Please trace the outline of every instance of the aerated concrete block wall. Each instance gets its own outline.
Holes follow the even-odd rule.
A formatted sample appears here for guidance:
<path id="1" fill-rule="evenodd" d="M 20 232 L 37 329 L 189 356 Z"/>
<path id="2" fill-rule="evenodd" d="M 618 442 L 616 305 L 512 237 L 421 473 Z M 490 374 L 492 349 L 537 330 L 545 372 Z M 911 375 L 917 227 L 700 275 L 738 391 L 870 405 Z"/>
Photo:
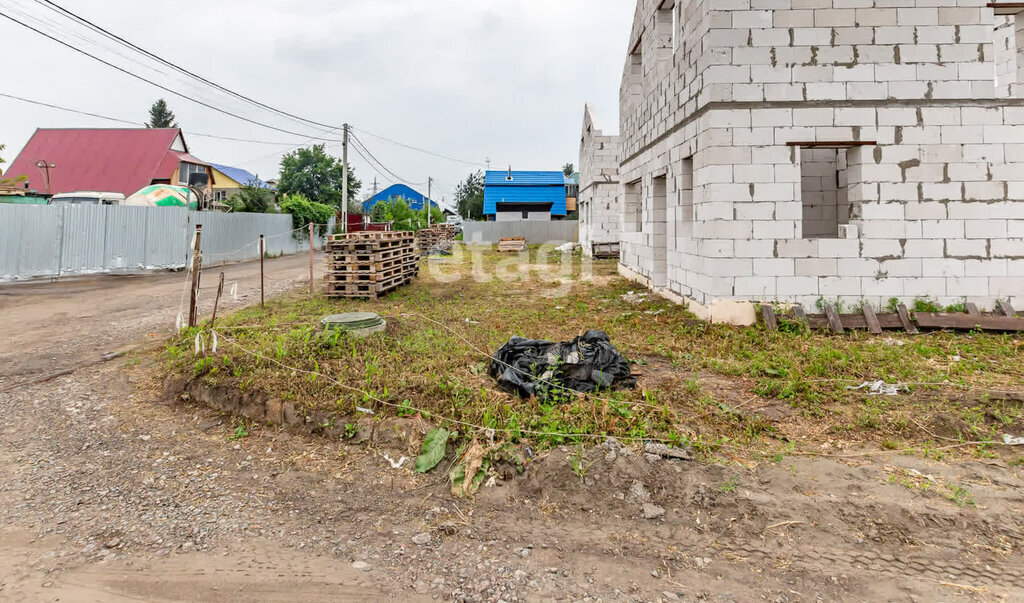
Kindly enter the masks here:
<path id="1" fill-rule="evenodd" d="M 585 108 L 579 160 L 580 172 L 579 212 L 580 230 L 580 243 L 585 254 L 592 255 L 596 246 L 617 246 L 620 239 L 620 201 L 622 196 L 621 183 L 619 178 L 620 144 L 618 136 L 606 134 L 598 127 L 593 107 L 588 104 Z"/>
<path id="2" fill-rule="evenodd" d="M 621 88 L 622 273 L 676 296 L 686 297 L 705 308 L 732 301 L 792 301 L 811 307 L 821 298 L 852 304 L 929 297 L 947 305 L 968 299 L 988 308 L 1000 297 L 1024 306 L 1024 112 L 1019 75 L 1007 80 L 1022 63 L 1017 39 L 1024 16 L 997 17 L 985 0 L 676 0 L 639 1 Z"/>

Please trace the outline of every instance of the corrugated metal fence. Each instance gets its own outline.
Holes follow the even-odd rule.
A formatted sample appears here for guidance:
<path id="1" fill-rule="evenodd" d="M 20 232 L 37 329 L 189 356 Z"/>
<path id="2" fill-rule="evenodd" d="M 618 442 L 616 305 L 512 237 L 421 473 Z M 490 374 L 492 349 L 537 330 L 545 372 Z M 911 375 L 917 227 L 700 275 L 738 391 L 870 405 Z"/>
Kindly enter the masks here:
<path id="1" fill-rule="evenodd" d="M 202 250 L 205 263 L 232 262 L 259 258 L 258 239 L 260 234 L 265 234 L 267 252 L 273 256 L 308 250 L 308 239 L 295 239 L 291 216 L 278 214 L 225 214 L 188 211 L 182 208 L 147 208 L 143 207 L 58 205 L 52 206 L 0 204 L 0 282 L 35 278 L 108 273 L 128 273 L 149 270 L 183 268 L 191 257 L 191 243 L 196 224 L 203 224 Z"/>
<path id="2" fill-rule="evenodd" d="M 485 243 L 496 244 L 501 238 L 512 237 L 525 237 L 528 245 L 538 245 L 554 243 L 578 242 L 578 221 L 572 220 L 560 220 L 558 221 L 527 221 L 505 222 L 463 222 L 463 240 L 468 243 Z"/>

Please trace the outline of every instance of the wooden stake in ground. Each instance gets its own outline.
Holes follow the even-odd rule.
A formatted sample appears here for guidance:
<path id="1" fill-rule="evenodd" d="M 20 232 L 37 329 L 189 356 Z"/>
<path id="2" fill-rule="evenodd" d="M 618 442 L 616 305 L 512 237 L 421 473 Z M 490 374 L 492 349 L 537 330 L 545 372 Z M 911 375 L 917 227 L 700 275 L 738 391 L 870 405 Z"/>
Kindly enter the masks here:
<path id="1" fill-rule="evenodd" d="M 260 260 L 260 284 L 261 304 L 261 308 L 265 306 L 264 281 L 264 267 L 265 245 L 265 239 L 263 234 L 260 234 L 259 242 Z"/>
<path id="2" fill-rule="evenodd" d="M 194 243 L 192 265 L 192 276 L 188 327 L 192 328 L 196 326 L 198 322 L 197 298 L 200 281 L 200 273 L 202 264 L 200 251 L 201 247 L 201 233 L 202 225 L 197 223 Z"/>
<path id="3" fill-rule="evenodd" d="M 311 297 L 314 293 L 314 244 L 313 240 L 314 234 L 314 224 L 310 221 L 309 228 L 309 284 Z"/>
<path id="4" fill-rule="evenodd" d="M 224 285 L 225 277 L 225 273 L 222 271 L 219 278 L 219 283 L 215 300 L 212 317 L 210 323 L 210 328 L 212 329 L 217 316 L 218 307 L 222 294 Z"/>

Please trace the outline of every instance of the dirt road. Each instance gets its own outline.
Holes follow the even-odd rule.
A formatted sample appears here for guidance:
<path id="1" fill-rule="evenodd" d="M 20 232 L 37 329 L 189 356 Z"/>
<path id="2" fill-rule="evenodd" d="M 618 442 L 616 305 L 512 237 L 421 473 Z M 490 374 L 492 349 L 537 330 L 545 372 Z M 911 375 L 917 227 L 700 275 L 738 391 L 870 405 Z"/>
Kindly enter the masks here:
<path id="1" fill-rule="evenodd" d="M 82 601 L 153 600 L 537 600 L 834 601 L 1021 600 L 1024 596 L 1022 469 L 991 458 L 951 464 L 889 454 L 852 458 L 784 458 L 755 465 L 658 460 L 611 442 L 588 452 L 583 474 L 573 470 L 570 450 L 557 450 L 535 462 L 525 477 L 483 488 L 475 501 L 453 500 L 442 477 L 416 477 L 388 462 L 413 453 L 383 429 L 371 446 L 353 446 L 269 428 L 253 428 L 242 438 L 230 418 L 165 397 L 145 358 L 130 356 L 31 385 L 24 382 L 59 369 L 91 361 L 107 351 L 158 340 L 174 325 L 184 282 L 184 274 L 0 287 L 0 327 L 10 343 L 0 351 L 0 599 Z M 282 292 L 308 278 L 305 257 L 268 262 L 273 291 Z M 253 301 L 258 265 L 229 267 L 227 281 L 238 282 L 239 304 Z M 201 302 L 209 308 L 215 279 L 206 277 Z"/>

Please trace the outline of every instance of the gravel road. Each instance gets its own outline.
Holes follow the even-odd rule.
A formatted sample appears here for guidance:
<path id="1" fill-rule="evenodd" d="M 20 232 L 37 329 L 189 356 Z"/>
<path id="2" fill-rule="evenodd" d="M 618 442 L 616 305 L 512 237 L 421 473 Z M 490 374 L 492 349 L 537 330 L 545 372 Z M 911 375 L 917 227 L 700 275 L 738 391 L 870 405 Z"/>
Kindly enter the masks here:
<path id="1" fill-rule="evenodd" d="M 145 353 L 96 364 L 99 355 L 131 346 L 155 347 L 175 323 L 185 274 L 162 274 L 0 287 L 0 326 L 10 342 L 0 352 L 0 475 L 0 599 L 61 601 L 406 600 L 856 601 L 1019 600 L 1024 596 L 1024 528 L 1021 468 L 996 459 L 947 464 L 893 455 L 852 460 L 795 458 L 752 466 L 652 459 L 612 443 L 591 451 L 585 479 L 573 474 L 569 450 L 556 450 L 534 463 L 526 476 L 482 489 L 475 501 L 454 500 L 439 476 L 414 476 L 383 459 L 413 453 L 399 442 L 380 440 L 369 446 L 354 446 L 270 428 L 253 428 L 249 436 L 234 441 L 232 418 L 165 396 Z M 306 257 L 271 260 L 266 266 L 273 294 L 301 287 L 308 277 Z M 257 301 L 258 263 L 227 267 L 227 283 L 238 283 L 239 298 L 228 297 L 229 308 Z M 961 484 L 971 497 L 954 501 L 938 487 L 916 489 L 901 483 L 909 475 L 912 483 Z M 216 279 L 206 276 L 201 300 L 205 309 L 211 304 Z M 36 384 L 35 380 L 73 366 L 78 370 Z"/>

